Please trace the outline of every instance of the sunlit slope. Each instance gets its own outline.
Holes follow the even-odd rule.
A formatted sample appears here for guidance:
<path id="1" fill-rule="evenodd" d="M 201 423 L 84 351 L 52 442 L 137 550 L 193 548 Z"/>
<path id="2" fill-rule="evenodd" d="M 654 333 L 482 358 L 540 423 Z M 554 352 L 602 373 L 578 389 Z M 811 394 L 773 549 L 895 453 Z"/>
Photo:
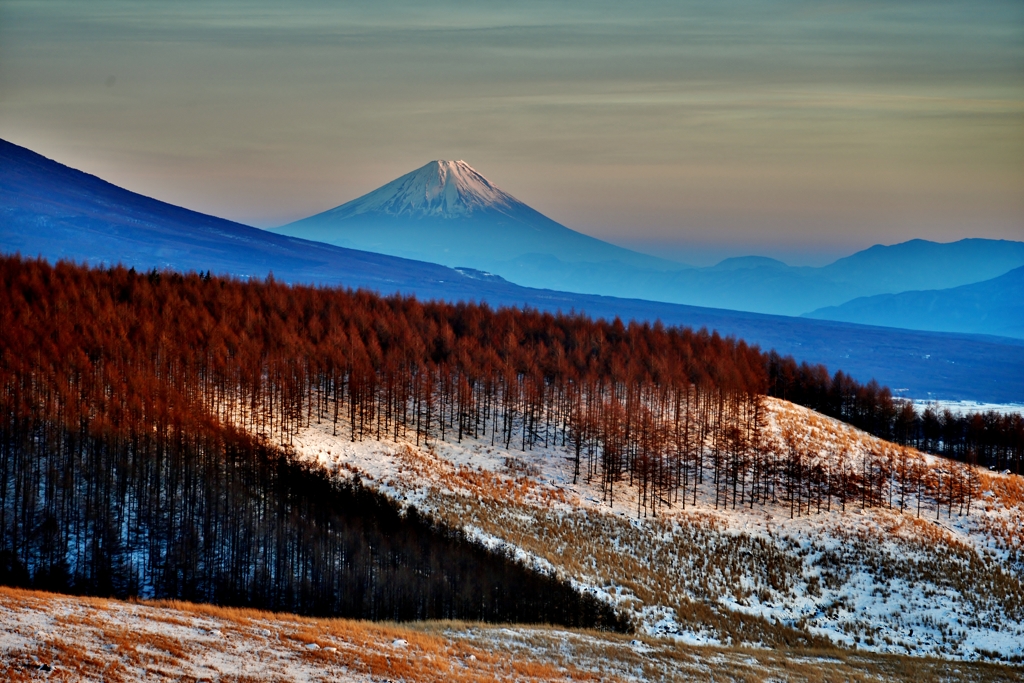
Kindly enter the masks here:
<path id="1" fill-rule="evenodd" d="M 766 405 L 771 436 L 763 456 L 778 466 L 767 492 L 749 470 L 736 488 L 726 479 L 729 463 L 714 464 L 709 450 L 704 481 L 682 496 L 660 501 L 654 517 L 639 484 L 625 478 L 611 487 L 585 465 L 574 483 L 573 451 L 558 443 L 506 446 L 489 438 L 437 441 L 420 446 L 404 441 L 352 441 L 346 432 L 335 436 L 330 420 L 312 424 L 293 439 L 296 455 L 337 473 L 355 476 L 395 498 L 466 529 L 483 543 L 505 550 L 538 569 L 554 572 L 632 614 L 642 632 L 687 643 L 776 645 L 826 642 L 867 651 L 1020 661 L 1024 656 L 1024 483 L 1019 476 L 994 474 L 900 448 L 792 404 L 768 398 Z M 839 494 L 840 477 L 849 493 Z"/>
<path id="2" fill-rule="evenodd" d="M 913 681 L 954 678 L 964 681 L 1014 681 L 1019 671 L 1004 666 L 827 650 L 786 650 L 698 647 L 652 638 L 526 626 L 507 627 L 455 622 L 433 622 L 395 625 L 332 619 L 314 619 L 250 610 L 228 609 L 184 603 L 130 603 L 0 588 L 0 675 L 6 680 L 129 681 L 202 680 L 371 683 L 388 680 L 410 683 L 466 683 L 567 681 L 658 682 L 784 680 L 798 683 L 837 680 L 859 683 L 870 681 Z"/>

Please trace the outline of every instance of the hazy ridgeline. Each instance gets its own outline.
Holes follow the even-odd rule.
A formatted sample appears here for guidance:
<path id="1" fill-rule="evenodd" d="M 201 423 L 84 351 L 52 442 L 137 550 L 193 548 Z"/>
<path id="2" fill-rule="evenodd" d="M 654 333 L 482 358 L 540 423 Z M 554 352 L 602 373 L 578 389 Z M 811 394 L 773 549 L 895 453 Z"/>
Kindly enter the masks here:
<path id="1" fill-rule="evenodd" d="M 330 423 L 338 435 L 352 439 L 460 440 L 468 436 L 519 449 L 556 445 L 568 451 L 576 477 L 599 483 L 607 501 L 628 494 L 640 515 L 710 494 L 716 506 L 785 503 L 793 515 L 848 504 L 902 505 L 910 494 L 949 514 L 970 505 L 976 484 L 966 467 L 931 473 L 903 449 L 882 450 L 858 461 L 815 457 L 795 436 L 779 441 L 766 430 L 762 396 L 768 391 L 823 404 L 823 409 L 884 434 L 903 424 L 887 390 L 854 382 L 709 333 L 465 304 L 419 303 L 415 299 L 169 273 L 139 273 L 6 258 L 0 261 L 0 518 L 3 580 L 93 593 L 136 594 L 263 606 L 302 612 L 399 619 L 433 617 L 544 621 L 576 625 L 623 626 L 613 612 L 555 580 L 537 576 L 360 490 L 294 464 L 275 448 L 311 422 Z M 1020 439 L 1001 450 L 1020 464 Z"/>

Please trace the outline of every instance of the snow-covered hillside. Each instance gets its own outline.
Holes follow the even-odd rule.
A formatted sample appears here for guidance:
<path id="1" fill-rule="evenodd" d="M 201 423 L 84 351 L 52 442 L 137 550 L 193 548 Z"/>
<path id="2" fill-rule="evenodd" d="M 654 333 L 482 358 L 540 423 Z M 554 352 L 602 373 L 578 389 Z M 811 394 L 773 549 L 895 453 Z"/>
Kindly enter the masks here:
<path id="1" fill-rule="evenodd" d="M 667 501 L 658 517 L 638 517 L 637 491 L 624 481 L 611 499 L 583 476 L 574 484 L 570 455 L 557 445 L 527 451 L 506 449 L 488 439 L 418 446 L 402 441 L 353 441 L 314 421 L 292 441 L 296 455 L 343 474 L 357 476 L 379 490 L 461 528 L 487 545 L 503 549 L 539 569 L 553 572 L 631 613 L 642 632 L 693 644 L 776 646 L 788 643 L 832 643 L 875 652 L 933 655 L 961 659 L 1024 660 L 1024 484 L 1020 477 L 975 471 L 978 488 L 973 504 L 946 504 L 918 498 L 907 488 L 880 506 L 847 505 L 838 499 L 759 503 L 717 502 L 709 480 L 691 500 Z M 833 420 L 782 401 L 768 399 L 769 424 L 781 449 L 784 435 L 818 458 L 842 457 L 855 469 L 868 457 L 899 457 L 895 447 Z M 951 473 L 948 461 L 903 451 L 936 477 Z"/>
<path id="2" fill-rule="evenodd" d="M 1015 681 L 1019 670 L 991 664 L 918 659 L 909 666 L 905 657 L 833 650 L 783 650 L 689 646 L 665 639 L 533 626 L 510 626 L 444 622 L 385 624 L 338 619 L 312 619 L 291 615 L 172 602 L 143 603 L 57 595 L 0 587 L 0 681 L 219 681 L 465 683 L 568 681 L 636 682 L 749 681 L 783 680 L 797 682 L 846 681 Z"/>

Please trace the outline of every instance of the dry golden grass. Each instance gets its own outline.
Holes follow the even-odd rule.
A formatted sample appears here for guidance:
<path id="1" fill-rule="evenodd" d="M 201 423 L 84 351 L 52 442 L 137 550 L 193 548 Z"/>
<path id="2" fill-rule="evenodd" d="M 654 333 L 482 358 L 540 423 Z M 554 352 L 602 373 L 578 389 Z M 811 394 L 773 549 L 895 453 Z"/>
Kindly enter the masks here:
<path id="1" fill-rule="evenodd" d="M 1015 507 L 1024 506 L 1024 478 L 1015 476 L 993 475 L 981 469 L 982 488 L 992 491 L 999 502 L 1006 507 Z"/>
<path id="2" fill-rule="evenodd" d="M 759 642 L 774 646 L 810 645 L 830 649 L 829 641 L 754 615 L 728 610 L 717 605 L 717 597 L 728 590 L 744 591 L 735 580 L 755 566 L 762 569 L 766 580 L 777 590 L 793 591 L 802 567 L 787 553 L 748 535 L 725 534 L 722 521 L 711 515 L 694 511 L 668 518 L 648 519 L 643 527 L 634 526 L 627 518 L 590 512 L 560 513 L 507 501 L 498 506 L 462 496 L 434 493 L 431 503 L 448 525 L 471 524 L 553 564 L 560 574 L 597 586 L 615 586 L 620 593 L 620 607 L 661 605 L 674 611 L 676 620 L 686 628 L 712 635 L 726 642 Z M 663 541 L 671 533 L 672 541 Z"/>
<path id="3" fill-rule="evenodd" d="M 471 525 L 552 564 L 558 573 L 592 586 L 617 588 L 623 608 L 660 605 L 671 609 L 680 627 L 730 643 L 760 643 L 775 647 L 811 646 L 834 652 L 840 651 L 806 627 L 824 625 L 867 647 L 896 646 L 911 652 L 917 647 L 903 635 L 909 629 L 921 630 L 920 615 L 898 612 L 884 625 L 858 615 L 852 597 L 861 589 L 848 585 L 858 567 L 873 576 L 879 604 L 888 601 L 892 577 L 899 577 L 905 586 L 924 585 L 942 593 L 950 589 L 963 598 L 955 618 L 938 630 L 944 646 L 947 635 L 954 644 L 962 627 L 981 628 L 983 620 L 1014 621 L 1024 617 L 1024 582 L 1007 570 L 1004 561 L 981 553 L 958 534 L 927 519 L 885 508 L 855 510 L 857 523 L 836 512 L 817 523 L 824 537 L 804 539 L 802 547 L 793 545 L 788 536 L 788 511 L 767 506 L 760 514 L 781 516 L 770 538 L 726 529 L 726 522 L 709 509 L 670 510 L 666 516 L 637 525 L 619 515 L 594 511 L 556 511 L 520 500 L 497 485 L 477 487 L 479 497 L 432 490 L 427 505 L 451 526 Z M 818 599 L 819 613 L 810 624 L 799 620 L 791 626 L 722 606 L 720 599 L 728 595 L 741 606 L 763 603 L 784 604 L 810 594 Z M 1022 532 L 1001 518 L 985 518 L 992 538 L 1002 534 L 1008 539 Z M 486 473 L 472 473 L 472 481 L 491 481 Z M 864 448 L 878 447 L 866 436 Z M 1012 547 L 1011 540 L 1002 540 L 998 547 Z M 896 600 L 910 598 L 907 588 Z M 823 420 L 822 429 L 836 426 Z"/>
<path id="4" fill-rule="evenodd" d="M 452 622 L 404 624 L 370 623 L 339 619 L 312 619 L 291 615 L 177 602 L 117 602 L 0 588 L 0 681 L 66 681 L 215 680 L 245 683 L 252 681 L 336 680 L 475 683 L 486 681 L 753 681 L 778 680 L 820 683 L 835 681 L 1019 681 L 1024 670 L 994 665 L 813 649 L 755 649 L 684 646 L 667 640 L 546 627 L 510 627 Z M 74 620 L 56 618 L 74 613 Z M 45 634 L 37 628 L 48 621 Z"/>
<path id="5" fill-rule="evenodd" d="M 598 675 L 565 665 L 512 657 L 435 633 L 392 624 L 376 624 L 339 619 L 313 619 L 258 611 L 169 601 L 119 603 L 115 601 L 74 598 L 0 587 L 0 608 L 8 612 L 32 612 L 46 616 L 59 633 L 42 638 L 32 629 L 20 629 L 33 645 L 4 653 L 0 661 L 0 677 L 11 680 L 34 680 L 48 674 L 53 680 L 139 680 L 157 677 L 202 679 L 211 655 L 217 661 L 249 657 L 287 662 L 277 674 L 287 681 L 298 660 L 315 680 L 336 680 L 339 675 L 353 674 L 411 681 L 469 683 L 495 680 L 536 681 L 557 680 L 580 681 L 598 680 Z M 228 680 L 243 680 L 246 675 L 223 671 Z M 14 630 L 14 624 L 5 619 L 4 631 Z M 75 614 L 49 617 L 70 608 Z M 204 637 L 203 632 L 218 634 L 216 638 Z M 52 672 L 39 668 L 43 665 L 54 667 Z M 267 680 L 262 673 L 251 680 Z"/>

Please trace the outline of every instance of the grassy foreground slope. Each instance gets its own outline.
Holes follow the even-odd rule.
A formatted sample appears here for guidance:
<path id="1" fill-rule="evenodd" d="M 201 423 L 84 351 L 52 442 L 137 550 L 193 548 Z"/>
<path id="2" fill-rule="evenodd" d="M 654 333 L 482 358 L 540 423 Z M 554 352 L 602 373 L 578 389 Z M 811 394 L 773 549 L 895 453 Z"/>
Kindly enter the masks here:
<path id="1" fill-rule="evenodd" d="M 456 622 L 425 622 L 408 625 L 297 617 L 293 615 L 172 602 L 146 603 L 75 597 L 0 587 L 0 679 L 11 681 L 58 680 L 65 681 L 384 681 L 466 683 L 492 681 L 918 681 L 1019 681 L 1020 670 L 998 665 L 831 650 L 772 650 L 687 645 L 662 639 L 524 626 L 507 627 Z"/>

